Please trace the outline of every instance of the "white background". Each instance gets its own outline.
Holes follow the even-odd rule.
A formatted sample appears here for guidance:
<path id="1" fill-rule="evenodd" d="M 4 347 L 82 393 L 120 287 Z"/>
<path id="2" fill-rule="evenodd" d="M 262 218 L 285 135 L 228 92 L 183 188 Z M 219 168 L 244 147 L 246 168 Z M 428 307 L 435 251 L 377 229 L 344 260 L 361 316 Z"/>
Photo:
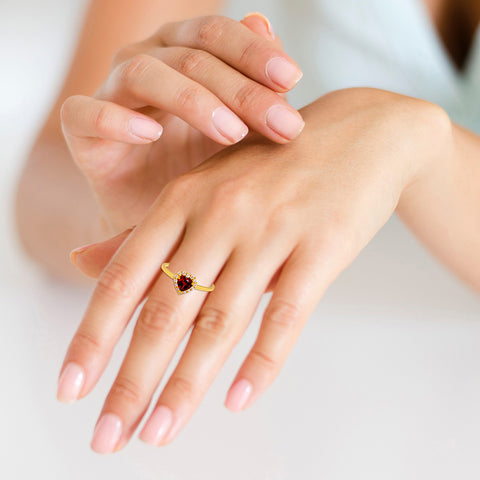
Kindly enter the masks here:
<path id="1" fill-rule="evenodd" d="M 171 445 L 159 449 L 145 444 L 135 436 L 123 451 L 107 456 L 96 455 L 89 446 L 94 424 L 128 343 L 131 327 L 121 342 L 102 380 L 88 397 L 73 405 L 62 405 L 55 400 L 56 380 L 66 348 L 81 316 L 90 292 L 52 280 L 23 258 L 14 240 L 12 201 L 15 182 L 35 134 L 59 86 L 83 8 L 82 2 L 53 0 L 41 1 L 0 1 L 0 302 L 3 312 L 0 328 L 0 478 L 11 479 L 219 479 L 320 479 L 331 480 L 478 479 L 480 475 L 480 300 L 433 259 L 394 217 L 327 292 L 308 323 L 288 362 L 270 390 L 250 410 L 234 415 L 222 407 L 226 391 L 255 336 L 263 310 L 270 295 L 266 295 L 248 333 L 236 349 L 194 417 Z M 269 11 L 257 2 L 251 9 Z"/>

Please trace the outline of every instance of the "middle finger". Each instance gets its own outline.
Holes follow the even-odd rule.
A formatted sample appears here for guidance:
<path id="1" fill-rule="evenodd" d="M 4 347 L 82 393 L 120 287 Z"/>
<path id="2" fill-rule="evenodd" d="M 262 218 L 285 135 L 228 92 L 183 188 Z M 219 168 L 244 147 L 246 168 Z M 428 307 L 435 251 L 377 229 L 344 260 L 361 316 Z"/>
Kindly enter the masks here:
<path id="1" fill-rule="evenodd" d="M 279 45 L 255 33 L 241 23 L 227 17 L 217 16 L 196 17 L 186 21 L 168 23 L 162 26 L 155 36 L 156 43 L 163 46 L 173 46 L 178 45 L 207 51 L 256 81 L 261 83 L 278 92 L 288 91 L 296 85 L 302 76 L 301 70 L 291 57 L 287 55 Z"/>
<path id="2" fill-rule="evenodd" d="M 296 137 L 304 126 L 304 122 L 300 114 L 292 107 L 278 94 L 267 87 L 249 78 L 209 53 L 204 51 L 182 47 L 156 48 L 151 52 L 155 57 L 174 69 L 203 86 L 213 93 L 250 127 L 274 141 L 283 143 Z"/>

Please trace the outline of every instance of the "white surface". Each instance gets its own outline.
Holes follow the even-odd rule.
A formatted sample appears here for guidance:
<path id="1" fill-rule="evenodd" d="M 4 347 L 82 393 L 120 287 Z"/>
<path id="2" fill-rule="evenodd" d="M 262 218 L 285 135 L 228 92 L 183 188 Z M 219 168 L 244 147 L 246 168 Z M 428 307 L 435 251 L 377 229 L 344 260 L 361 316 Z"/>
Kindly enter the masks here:
<path id="1" fill-rule="evenodd" d="M 81 10 L 81 3 L 53 1 L 43 2 L 23 1 L 0 3 L 1 112 L 0 213 L 0 301 L 4 314 L 0 329 L 0 370 L 2 377 L 0 404 L 0 477 L 7 479 L 208 479 L 320 479 L 331 480 L 478 479 L 480 475 L 480 367 L 480 299 L 464 287 L 426 253 L 394 217 L 329 290 L 311 318 L 281 374 L 270 390 L 249 411 L 233 415 L 222 406 L 225 393 L 253 339 L 269 295 L 265 297 L 248 333 L 233 354 L 194 417 L 171 445 L 160 449 L 143 444 L 135 436 L 123 451 L 109 456 L 96 455 L 89 447 L 93 426 L 128 343 L 129 328 L 104 376 L 90 396 L 71 406 L 55 402 L 56 379 L 67 346 L 83 312 L 89 293 L 50 280 L 20 256 L 13 234 L 11 197 L 15 180 L 34 133 L 59 83 L 75 18 Z"/>

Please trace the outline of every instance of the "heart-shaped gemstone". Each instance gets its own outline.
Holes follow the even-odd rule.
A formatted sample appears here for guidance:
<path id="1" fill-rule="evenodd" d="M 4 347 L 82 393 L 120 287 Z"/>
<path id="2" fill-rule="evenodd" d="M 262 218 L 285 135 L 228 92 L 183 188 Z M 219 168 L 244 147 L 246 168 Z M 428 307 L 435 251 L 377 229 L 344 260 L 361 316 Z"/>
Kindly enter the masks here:
<path id="1" fill-rule="evenodd" d="M 182 294 L 187 293 L 192 290 L 196 283 L 195 276 L 191 275 L 186 272 L 182 271 L 177 273 L 174 280 L 174 283 L 178 294 Z"/>

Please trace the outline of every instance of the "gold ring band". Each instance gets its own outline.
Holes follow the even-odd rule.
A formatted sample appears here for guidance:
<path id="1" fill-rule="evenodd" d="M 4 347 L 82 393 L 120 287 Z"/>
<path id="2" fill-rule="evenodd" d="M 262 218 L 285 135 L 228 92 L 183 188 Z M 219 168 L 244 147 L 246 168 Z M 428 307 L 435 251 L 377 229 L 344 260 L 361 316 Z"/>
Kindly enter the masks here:
<path id="1" fill-rule="evenodd" d="M 194 289 L 208 292 L 213 291 L 215 287 L 214 283 L 210 287 L 202 286 L 197 284 L 195 276 L 185 271 L 180 271 L 176 273 L 171 272 L 168 268 L 169 263 L 163 263 L 161 266 L 162 271 L 168 276 L 173 279 L 173 282 L 176 290 L 179 295 L 187 293 Z"/>

